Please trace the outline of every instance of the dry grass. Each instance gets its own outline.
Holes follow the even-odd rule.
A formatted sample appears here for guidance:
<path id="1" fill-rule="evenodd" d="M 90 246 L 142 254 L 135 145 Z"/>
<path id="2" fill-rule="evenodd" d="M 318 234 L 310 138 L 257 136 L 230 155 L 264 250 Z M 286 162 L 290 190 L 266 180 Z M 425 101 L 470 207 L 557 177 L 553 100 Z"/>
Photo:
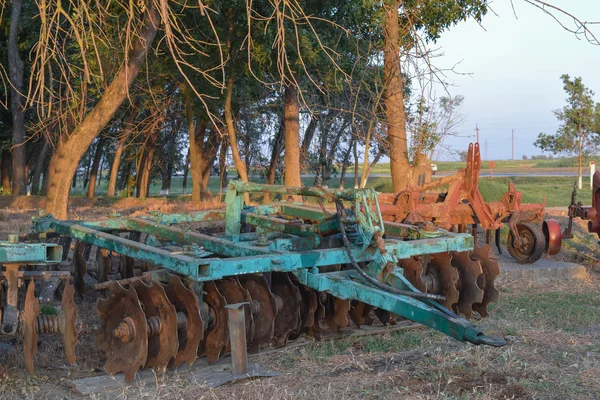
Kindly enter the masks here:
<path id="1" fill-rule="evenodd" d="M 594 399 L 600 396 L 600 277 L 592 271 L 590 281 L 575 281 L 544 285 L 530 285 L 526 282 L 514 282 L 502 288 L 499 302 L 493 306 L 488 319 L 476 322 L 488 334 L 505 336 L 510 343 L 504 348 L 479 347 L 455 341 L 428 329 L 422 329 L 320 342 L 259 356 L 254 360 L 269 369 L 281 372 L 281 377 L 244 381 L 212 389 L 173 374 L 153 381 L 134 384 L 123 390 L 94 395 L 90 399 L 193 399 L 450 399 Z M 43 337 L 36 360 L 38 376 L 32 379 L 24 371 L 20 343 L 13 341 L 14 351 L 0 354 L 0 399 L 33 398 L 76 398 L 66 381 L 70 379 L 102 374 L 103 354 L 94 350 L 93 328 L 98 324 L 94 303 L 99 293 L 92 292 L 77 301 L 83 325 L 86 329 L 81 336 L 76 367 L 66 368 L 60 342 L 56 337 Z M 119 208 L 124 215 L 151 209 L 163 212 L 182 211 L 181 204 L 153 200 L 142 204 L 137 201 L 120 203 Z M 5 208 L 0 232 L 8 226 L 23 233 L 29 229 L 28 219 L 35 214 L 34 210 L 16 212 Z M 109 208 L 93 205 L 83 205 L 74 209 L 79 217 L 92 218 L 101 217 L 111 212 Z M 589 240 L 577 226 L 578 243 Z M 575 248 L 566 248 L 576 254 Z"/>

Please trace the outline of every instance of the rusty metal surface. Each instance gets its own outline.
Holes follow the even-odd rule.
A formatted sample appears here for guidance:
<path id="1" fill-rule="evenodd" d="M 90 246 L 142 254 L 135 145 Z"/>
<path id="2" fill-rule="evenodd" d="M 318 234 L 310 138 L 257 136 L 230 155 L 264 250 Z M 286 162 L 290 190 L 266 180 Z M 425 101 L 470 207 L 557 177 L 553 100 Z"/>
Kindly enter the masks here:
<path id="1" fill-rule="evenodd" d="M 62 307 L 61 312 L 59 315 L 59 327 L 62 335 L 65 354 L 68 364 L 73 365 L 76 361 L 76 356 L 75 349 L 78 342 L 78 338 L 76 325 L 77 315 L 77 309 L 74 300 L 75 289 L 70 280 L 66 280 L 66 284 L 62 296 Z"/>
<path id="2" fill-rule="evenodd" d="M 545 213 L 545 202 L 533 204 L 522 204 L 522 193 L 516 190 L 514 185 L 511 181 L 508 186 L 508 190 L 499 201 L 491 202 L 485 202 L 478 187 L 478 183 L 481 166 L 481 159 L 479 143 L 469 145 L 466 167 L 455 174 L 417 187 L 408 186 L 404 191 L 395 194 L 381 193 L 379 198 L 382 215 L 388 221 L 403 222 L 413 224 L 422 224 L 426 222 L 433 222 L 436 226 L 449 230 L 457 226 L 478 225 L 487 230 L 497 230 L 516 215 L 519 223 L 532 222 L 540 223 Z M 445 185 L 449 186 L 446 191 L 440 191 Z"/>
<path id="3" fill-rule="evenodd" d="M 99 299 L 97 305 L 97 311 L 102 323 L 101 327 L 96 333 L 96 347 L 105 352 L 107 359 L 103 370 L 112 375 L 122 371 L 127 382 L 131 382 L 139 368 L 145 365 L 148 353 L 148 335 L 146 318 L 135 290 L 130 286 L 127 290 L 114 281 L 109 287 L 110 295 L 107 299 Z M 124 326 L 130 329 L 127 340 L 123 341 L 118 333 L 118 329 Z M 127 318 L 128 325 L 122 325 Z"/>
<path id="4" fill-rule="evenodd" d="M 426 292 L 427 290 L 426 286 L 422 278 L 423 272 L 423 267 L 421 262 L 412 257 L 411 258 L 400 260 L 399 265 L 404 270 L 403 274 L 410 283 L 422 292 Z"/>
<path id="5" fill-rule="evenodd" d="M 163 374 L 171 359 L 177 355 L 179 345 L 178 343 L 177 326 L 178 326 L 176 309 L 169 301 L 163 287 L 157 282 L 151 281 L 147 284 L 140 280 L 131 283 L 131 285 L 135 290 L 142 305 L 147 320 L 152 322 L 149 323 L 150 330 L 155 333 L 148 336 L 148 354 L 145 365 L 147 367 L 152 367 L 158 373 Z"/>
<path id="6" fill-rule="evenodd" d="M 300 292 L 302 300 L 300 306 L 301 323 L 297 330 L 291 333 L 289 337 L 290 340 L 296 340 L 302 333 L 311 331 L 315 323 L 315 315 L 317 308 L 317 296 L 314 290 L 300 283 L 295 275 L 290 274 L 290 278 L 293 284 L 297 286 Z"/>
<path id="7" fill-rule="evenodd" d="M 549 219 L 544 221 L 542 227 L 542 231 L 546 240 L 545 243 L 545 250 L 548 255 L 556 255 L 560 251 L 562 244 L 562 236 L 561 227 L 558 221 L 553 219 Z"/>
<path id="8" fill-rule="evenodd" d="M 98 247 L 96 255 L 96 270 L 97 278 L 99 282 L 104 282 L 108 281 L 108 276 L 111 270 L 112 262 L 109 251 L 105 249 Z"/>
<path id="9" fill-rule="evenodd" d="M 252 352 L 256 352 L 265 347 L 269 346 L 274 336 L 274 327 L 277 310 L 276 302 L 265 278 L 261 275 L 250 274 L 240 278 L 242 286 L 248 291 L 252 300 L 252 315 L 255 325 L 254 336 L 248 341 L 248 351 Z"/>
<path id="10" fill-rule="evenodd" d="M 483 272 L 482 267 L 479 261 L 473 261 L 467 252 L 455 253 L 452 258 L 452 265 L 458 270 L 459 276 L 459 280 L 457 285 L 459 289 L 459 299 L 455 306 L 457 313 L 464 314 L 466 318 L 471 318 L 474 303 L 482 303 L 484 292 L 478 285 L 478 278 Z"/>
<path id="11" fill-rule="evenodd" d="M 532 223 L 512 223 L 510 227 L 511 227 L 507 243 L 507 249 L 510 254 L 517 262 L 522 264 L 535 262 L 544 254 L 546 240 L 540 227 Z"/>
<path id="12" fill-rule="evenodd" d="M 242 308 L 245 314 L 245 321 L 246 337 L 250 340 L 252 340 L 254 334 L 255 326 L 253 319 L 250 305 L 252 301 L 250 295 L 246 289 L 244 289 L 237 278 L 226 278 L 221 280 L 216 281 L 216 283 L 220 293 L 225 297 L 227 304 L 233 304 L 246 303 L 248 304 Z M 229 350 L 228 346 L 227 350 Z"/>
<path id="13" fill-rule="evenodd" d="M 84 278 L 87 273 L 87 263 L 85 253 L 90 250 L 88 249 L 92 246 L 82 241 L 76 241 L 73 252 L 72 269 L 73 276 L 74 280 L 75 290 L 80 294 L 85 293 L 86 289 Z"/>
<path id="14" fill-rule="evenodd" d="M 376 308 L 363 302 L 357 301 L 353 301 L 350 308 L 349 315 L 353 323 L 359 328 L 363 325 L 371 326 L 374 321 L 372 314 L 372 311 Z"/>
<path id="15" fill-rule="evenodd" d="M 245 309 L 249 304 L 244 302 L 242 303 L 230 304 L 226 306 L 228 314 L 228 320 L 230 335 L 231 353 L 233 372 L 234 375 L 241 375 L 247 373 L 247 341 L 246 334 Z"/>
<path id="16" fill-rule="evenodd" d="M 2 334 L 14 335 L 17 331 L 19 317 L 18 308 L 18 272 L 19 264 L 5 264 L 5 275 L 7 283 L 6 304 L 3 311 L 2 328 Z"/>
<path id="17" fill-rule="evenodd" d="M 200 316 L 199 304 L 196 294 L 191 290 L 185 287 L 179 277 L 175 275 L 171 275 L 168 283 L 163 286 L 166 294 L 169 300 L 173 305 L 178 313 L 182 312 L 185 316 L 185 326 L 177 332 L 179 344 L 177 353 L 169 365 L 170 368 L 177 368 L 182 362 L 191 365 L 197 356 L 199 345 L 204 335 L 204 323 Z"/>
<path id="18" fill-rule="evenodd" d="M 274 334 L 274 346 L 281 346 L 285 345 L 291 333 L 297 331 L 301 323 L 300 310 L 300 306 L 302 299 L 299 289 L 293 284 L 287 273 L 274 272 L 272 275 L 272 292 L 282 300 L 282 307 L 278 311 L 275 321 Z"/>
<path id="19" fill-rule="evenodd" d="M 329 328 L 334 332 L 339 333 L 341 328 L 346 328 L 349 322 L 347 317 L 350 310 L 350 300 L 346 300 L 335 297 L 329 294 L 327 301 L 325 305 L 325 321 Z"/>
<path id="20" fill-rule="evenodd" d="M 471 252 L 471 258 L 474 260 L 479 261 L 483 272 L 478 279 L 478 286 L 482 288 L 484 292 L 483 298 L 480 303 L 474 303 L 473 310 L 479 313 L 481 317 L 488 317 L 488 308 L 489 303 L 497 301 L 499 293 L 494 284 L 496 278 L 500 272 L 500 268 L 498 262 L 492 259 L 492 248 L 488 245 L 484 245 Z"/>
<path id="21" fill-rule="evenodd" d="M 431 292 L 444 296 L 446 300 L 439 302 L 445 307 L 451 311 L 454 305 L 459 301 L 459 292 L 457 289 L 457 283 L 459 279 L 459 274 L 457 269 L 452 264 L 452 254 L 448 253 L 440 253 L 436 254 L 432 254 L 428 262 L 426 275 L 432 278 Z"/>
<path id="22" fill-rule="evenodd" d="M 217 361 L 222 353 L 225 349 L 229 340 L 229 333 L 227 317 L 227 312 L 225 308 L 227 302 L 218 289 L 214 282 L 210 281 L 205 283 L 204 288 L 205 293 L 204 300 L 208 305 L 212 312 L 213 318 L 212 325 L 205 334 L 204 339 L 200 346 L 200 351 L 202 355 L 207 357 L 209 363 L 213 363 Z"/>
<path id="23" fill-rule="evenodd" d="M 27 289 L 24 310 L 22 316 L 22 324 L 24 353 L 24 357 L 26 368 L 30 374 L 35 375 L 33 356 L 38 352 L 37 351 L 38 336 L 35 329 L 36 320 L 40 309 L 39 302 L 35 294 L 35 285 L 34 281 L 30 281 Z"/>

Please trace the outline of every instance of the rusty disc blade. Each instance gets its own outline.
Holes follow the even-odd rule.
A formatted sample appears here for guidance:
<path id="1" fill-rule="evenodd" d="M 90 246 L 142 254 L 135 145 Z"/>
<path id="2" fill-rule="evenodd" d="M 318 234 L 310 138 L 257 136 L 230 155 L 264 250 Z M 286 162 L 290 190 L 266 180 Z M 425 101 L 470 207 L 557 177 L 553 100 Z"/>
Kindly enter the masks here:
<path id="1" fill-rule="evenodd" d="M 177 320 L 176 308 L 169 301 L 163 287 L 158 282 L 151 281 L 147 284 L 140 280 L 135 280 L 130 285 L 135 289 L 144 311 L 149 328 L 148 347 L 148 354 L 145 366 L 152 367 L 158 373 L 164 373 L 171 359 L 175 357 L 178 351 Z M 159 322 L 157 324 L 151 321 Z"/>
<path id="2" fill-rule="evenodd" d="M 74 300 L 75 289 L 68 278 L 62 296 L 62 308 L 59 317 L 64 349 L 66 358 L 69 365 L 73 365 L 76 360 L 75 348 L 78 342 L 76 325 L 77 315 L 77 309 Z"/>
<path id="3" fill-rule="evenodd" d="M 282 300 L 282 308 L 279 309 L 275 320 L 274 335 L 274 342 L 275 346 L 281 346 L 285 345 L 291 333 L 297 331 L 301 323 L 300 310 L 300 306 L 302 299 L 299 289 L 292 283 L 288 274 L 279 272 L 272 272 L 272 292 Z"/>
<path id="4" fill-rule="evenodd" d="M 127 382 L 132 381 L 139 368 L 144 366 L 148 353 L 148 334 L 146 318 L 135 290 L 131 287 L 125 289 L 117 282 L 112 282 L 109 287 L 110 295 L 105 299 L 99 299 L 97 303 L 97 311 L 102 323 L 101 327 L 96 333 L 96 347 L 105 352 L 107 360 L 104 366 L 105 371 L 112 375 L 122 371 Z M 128 337 L 113 334 L 123 327 L 130 328 Z"/>
<path id="5" fill-rule="evenodd" d="M 316 292 L 317 302 L 317 307 L 315 313 L 314 319 L 315 319 L 313 326 L 308 332 L 309 336 L 313 336 L 319 339 L 323 324 L 324 326 L 326 321 L 324 321 L 326 313 L 325 309 L 325 305 L 327 301 L 327 293 L 323 292 Z"/>
<path id="6" fill-rule="evenodd" d="M 406 279 L 417 289 L 422 292 L 426 292 L 426 286 L 422 278 L 423 272 L 423 268 L 422 263 L 418 260 L 412 257 L 398 261 L 400 266 L 404 270 L 403 274 Z"/>
<path id="7" fill-rule="evenodd" d="M 171 361 L 169 368 L 177 368 L 182 362 L 191 365 L 197 357 L 198 348 L 204 334 L 204 324 L 200 315 L 199 305 L 197 297 L 193 290 L 188 289 L 177 275 L 170 275 L 168 284 L 163 285 L 167 297 L 178 313 L 185 315 L 185 327 L 178 326 L 177 337 L 178 335 L 178 350 L 176 355 Z"/>
<path id="8" fill-rule="evenodd" d="M 201 344 L 199 351 L 202 355 L 207 357 L 209 363 L 213 363 L 217 361 L 229 342 L 228 314 L 225 308 L 226 304 L 226 300 L 221 294 L 213 281 L 204 282 L 204 300 L 208 305 L 212 320 L 210 327 L 204 336 L 204 340 Z"/>
<path id="9" fill-rule="evenodd" d="M 374 321 L 373 317 L 371 312 L 376 308 L 365 303 L 358 301 L 353 301 L 350 308 L 349 315 L 354 324 L 359 328 L 363 325 L 371 325 Z"/>
<path id="10" fill-rule="evenodd" d="M 315 291 L 299 282 L 297 278 L 294 274 L 290 274 L 290 279 L 298 288 L 300 292 L 302 300 L 300 306 L 301 324 L 296 332 L 293 332 L 289 337 L 290 340 L 295 340 L 304 332 L 309 332 L 315 324 L 315 313 L 317 309 L 317 296 Z"/>
<path id="11" fill-rule="evenodd" d="M 108 275 L 112 268 L 112 260 L 110 256 L 110 252 L 106 249 L 98 247 L 96 255 L 96 271 L 98 282 L 103 282 L 108 281 Z"/>
<path id="12" fill-rule="evenodd" d="M 73 255 L 73 273 L 75 289 L 80 296 L 86 291 L 86 285 L 84 279 L 87 272 L 87 263 L 86 259 L 85 254 L 88 250 L 89 245 L 84 242 L 78 241 L 75 245 Z"/>
<path id="13" fill-rule="evenodd" d="M 346 300 L 340 299 L 329 294 L 328 297 L 325 309 L 326 310 L 325 321 L 330 329 L 334 332 L 339 333 L 341 328 L 345 328 L 348 326 L 349 322 L 347 317 L 350 310 L 350 300 Z"/>
<path id="14" fill-rule="evenodd" d="M 252 303 L 252 315 L 255 325 L 254 334 L 251 340 L 248 341 L 248 352 L 256 352 L 270 344 L 273 338 L 274 332 L 274 325 L 277 312 L 276 302 L 265 278 L 261 275 L 246 275 L 240 278 L 242 286 L 250 295 Z"/>
<path id="15" fill-rule="evenodd" d="M 441 305 L 451 310 L 454 304 L 456 304 L 459 300 L 459 292 L 456 287 L 459 277 L 458 271 L 452 264 L 452 255 L 449 253 L 437 253 L 432 255 L 427 265 L 426 274 L 434 283 L 432 292 L 444 296 L 445 300 L 440 302 Z"/>
<path id="16" fill-rule="evenodd" d="M 492 251 L 490 246 L 486 244 L 471 252 L 471 258 L 480 262 L 483 272 L 483 274 L 479 276 L 478 285 L 484 289 L 483 301 L 479 303 L 474 303 L 473 310 L 479 313 L 483 317 L 488 317 L 488 312 L 487 307 L 489 303 L 497 301 L 499 293 L 495 286 L 495 280 L 500 272 L 500 267 L 497 261 L 493 260 L 491 257 Z"/>
<path id="17" fill-rule="evenodd" d="M 468 252 L 456 252 L 452 258 L 452 265 L 459 271 L 459 280 L 458 284 L 459 290 L 459 299 L 457 304 L 455 305 L 457 313 L 463 313 L 467 319 L 472 317 L 473 303 L 482 303 L 484 292 L 478 285 L 478 278 L 483 273 L 481 265 L 479 261 L 473 261 L 470 257 Z"/>
<path id="18" fill-rule="evenodd" d="M 38 299 L 35 295 L 35 284 L 33 280 L 30 280 L 27 290 L 26 295 L 24 309 L 22 316 L 23 330 L 23 335 L 24 357 L 26 368 L 30 374 L 35 375 L 33 357 L 37 352 L 38 336 L 35 329 L 35 322 L 39 312 L 40 308 Z"/>
<path id="19" fill-rule="evenodd" d="M 246 341 L 248 342 L 252 341 L 255 328 L 251 310 L 252 299 L 248 291 L 242 287 L 237 278 L 224 278 L 224 279 L 217 281 L 217 286 L 220 292 L 225 298 L 228 304 L 234 304 L 247 302 L 248 304 L 244 306 Z M 230 350 L 228 345 L 227 350 L 228 352 Z"/>

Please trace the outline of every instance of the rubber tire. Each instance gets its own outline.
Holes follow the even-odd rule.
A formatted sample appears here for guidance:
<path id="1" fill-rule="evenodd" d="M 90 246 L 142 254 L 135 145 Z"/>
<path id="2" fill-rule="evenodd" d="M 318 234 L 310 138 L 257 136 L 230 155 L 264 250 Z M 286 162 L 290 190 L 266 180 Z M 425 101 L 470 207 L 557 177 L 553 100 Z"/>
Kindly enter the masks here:
<path id="1" fill-rule="evenodd" d="M 527 231 L 533 237 L 534 243 L 532 251 L 528 254 L 524 254 L 514 247 L 514 236 L 511 230 L 509 233 L 507 247 L 509 254 L 520 264 L 527 264 L 534 263 L 541 258 L 545 250 L 545 237 L 540 227 L 533 223 L 525 223 L 516 225 L 519 233 Z"/>

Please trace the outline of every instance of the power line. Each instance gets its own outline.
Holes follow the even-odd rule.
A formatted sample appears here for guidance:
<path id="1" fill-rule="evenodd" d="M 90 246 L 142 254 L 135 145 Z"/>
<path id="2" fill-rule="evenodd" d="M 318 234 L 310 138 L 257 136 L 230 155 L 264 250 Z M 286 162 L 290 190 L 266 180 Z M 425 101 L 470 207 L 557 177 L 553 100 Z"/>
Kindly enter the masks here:
<path id="1" fill-rule="evenodd" d="M 475 127 L 476 135 L 476 142 L 479 143 L 479 131 L 478 124 L 476 124 L 476 129 Z"/>

